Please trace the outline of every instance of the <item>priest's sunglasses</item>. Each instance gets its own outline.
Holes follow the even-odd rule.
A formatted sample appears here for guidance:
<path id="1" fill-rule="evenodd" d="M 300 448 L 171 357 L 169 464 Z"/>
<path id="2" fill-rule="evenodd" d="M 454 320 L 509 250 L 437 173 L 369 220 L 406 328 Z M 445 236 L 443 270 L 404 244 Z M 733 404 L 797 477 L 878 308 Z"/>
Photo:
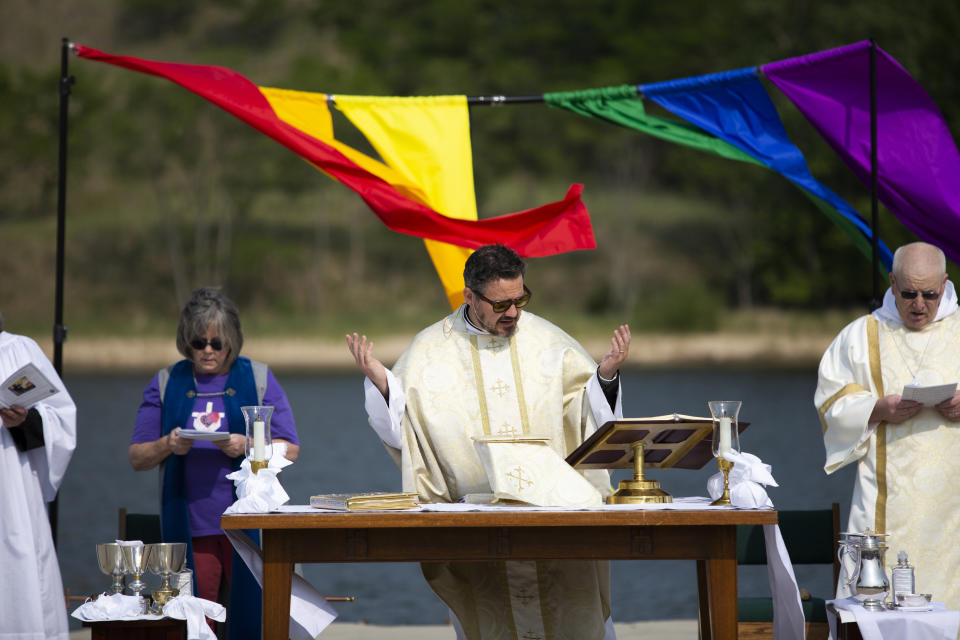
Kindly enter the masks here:
<path id="1" fill-rule="evenodd" d="M 931 301 L 935 301 L 940 297 L 940 293 L 933 291 L 927 291 L 919 292 L 915 290 L 900 290 L 899 294 L 902 299 L 909 300 L 914 300 L 919 294 L 924 300 Z"/>
<path id="2" fill-rule="evenodd" d="M 219 338 L 214 338 L 210 340 L 200 339 L 191 340 L 189 344 L 195 351 L 203 351 L 208 344 L 214 351 L 220 351 L 223 349 L 224 345 L 223 341 Z"/>
<path id="3" fill-rule="evenodd" d="M 490 300 L 478 291 L 472 290 L 477 296 L 492 306 L 494 312 L 499 313 L 506 312 L 511 306 L 515 306 L 518 310 L 524 308 L 528 303 L 532 294 L 526 285 L 523 285 L 524 294 L 518 298 L 496 301 Z"/>

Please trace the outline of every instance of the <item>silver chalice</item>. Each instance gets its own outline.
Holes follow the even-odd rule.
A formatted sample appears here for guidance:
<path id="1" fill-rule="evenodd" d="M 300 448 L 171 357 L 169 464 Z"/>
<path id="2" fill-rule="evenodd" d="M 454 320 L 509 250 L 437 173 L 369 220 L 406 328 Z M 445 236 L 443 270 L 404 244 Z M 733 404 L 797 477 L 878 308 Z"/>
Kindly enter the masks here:
<path id="1" fill-rule="evenodd" d="M 186 558 L 186 543 L 154 543 L 149 560 L 149 567 L 151 571 L 161 577 L 161 585 L 158 589 L 154 589 L 152 594 L 154 602 L 157 606 L 162 608 L 170 599 L 179 595 L 179 590 L 171 586 L 171 577 L 183 570 Z"/>
<path id="2" fill-rule="evenodd" d="M 97 555 L 99 567 L 104 574 L 112 576 L 113 582 L 110 590 L 110 594 L 122 593 L 124 589 L 123 578 L 125 571 L 124 558 L 121 549 L 121 545 L 115 542 L 110 543 L 97 543 Z"/>
<path id="3" fill-rule="evenodd" d="M 142 580 L 142 575 L 146 572 L 153 545 L 149 544 L 142 544 L 124 545 L 120 545 L 122 551 L 124 568 L 125 572 L 133 575 L 133 580 L 128 586 L 129 590 L 135 595 L 143 601 L 141 591 L 147 586 Z"/>

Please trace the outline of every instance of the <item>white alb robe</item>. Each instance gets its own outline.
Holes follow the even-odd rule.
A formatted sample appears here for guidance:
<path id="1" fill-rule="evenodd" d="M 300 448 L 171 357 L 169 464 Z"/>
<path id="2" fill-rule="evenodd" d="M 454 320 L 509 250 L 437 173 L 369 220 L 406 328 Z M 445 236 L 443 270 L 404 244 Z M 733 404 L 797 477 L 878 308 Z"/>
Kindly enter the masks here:
<path id="1" fill-rule="evenodd" d="M 821 417 L 826 454 L 825 472 L 829 473 L 856 461 L 857 473 L 847 531 L 860 532 L 869 529 L 888 534 L 887 567 L 892 566 L 899 550 L 905 550 L 915 568 L 917 590 L 945 603 L 949 609 L 960 609 L 960 547 L 957 543 L 957 532 L 960 528 L 960 423 L 947 421 L 936 409 L 925 407 L 914 418 L 901 424 L 867 423 L 877 400 L 886 395 L 902 393 L 903 386 L 915 381 L 927 385 L 960 381 L 960 317 L 952 284 L 948 286 L 936 320 L 919 330 L 910 330 L 899 319 L 889 290 L 883 307 L 870 315 L 859 318 L 843 329 L 825 353 L 820 364 L 815 403 Z M 837 595 L 849 595 L 843 574 Z"/>
<path id="2" fill-rule="evenodd" d="M 485 471 L 471 439 L 476 436 L 520 434 L 547 435 L 558 454 L 565 457 L 602 423 L 623 416 L 619 395 L 612 411 L 596 379 L 596 364 L 575 340 L 550 323 L 528 312 L 522 313 L 512 339 L 477 332 L 465 323 L 464 307 L 419 334 L 388 375 L 389 410 L 381 394 L 367 381 L 366 405 L 373 426 L 401 465 L 404 491 L 416 491 L 425 502 L 455 501 L 467 494 L 491 492 Z M 433 563 L 422 566 L 430 586 L 454 613 L 458 624 L 458 637 L 477 639 L 530 637 L 587 640 L 613 637 L 609 616 L 609 563 L 603 561 L 541 562 Z M 603 495 L 610 494 L 609 475 L 604 470 L 584 473 Z"/>
<path id="3" fill-rule="evenodd" d="M 0 427 L 0 577 L 0 640 L 67 640 L 69 636 L 63 586 L 45 505 L 55 497 L 76 444 L 75 427 L 76 409 L 60 378 L 38 345 L 29 338 L 0 331 L 0 380 L 4 380 L 21 366 L 32 361 L 61 391 L 34 406 L 42 418 L 45 445 L 25 452 L 19 452 L 7 427 Z"/>

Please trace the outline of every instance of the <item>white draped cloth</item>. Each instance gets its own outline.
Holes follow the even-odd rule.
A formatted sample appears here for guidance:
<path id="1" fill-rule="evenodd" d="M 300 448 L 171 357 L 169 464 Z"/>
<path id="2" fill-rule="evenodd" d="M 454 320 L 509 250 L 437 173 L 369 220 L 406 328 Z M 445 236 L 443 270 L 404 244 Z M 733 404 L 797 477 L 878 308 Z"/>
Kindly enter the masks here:
<path id="1" fill-rule="evenodd" d="M 575 340 L 554 325 L 528 312 L 521 313 L 515 334 L 510 339 L 485 333 L 466 322 L 464 305 L 446 318 L 422 331 L 388 374 L 389 405 L 370 381 L 366 380 L 366 406 L 371 424 L 401 467 L 403 491 L 417 492 L 423 502 L 454 502 L 468 494 L 493 493 L 474 441 L 484 436 L 545 436 L 558 455 L 565 457 L 600 425 L 622 416 L 619 388 L 614 409 L 610 407 L 597 378 L 597 364 Z M 564 562 L 432 563 L 422 568 L 433 589 L 451 610 L 459 638 L 484 639 L 511 633 L 519 637 L 564 638 L 591 640 L 614 637 L 609 610 L 609 562 L 571 561 Z M 589 471 L 583 474 L 603 496 L 611 493 L 607 471 Z"/>
<path id="2" fill-rule="evenodd" d="M 62 581 L 45 506 L 55 497 L 76 444 L 76 409 L 60 378 L 36 342 L 26 337 L 0 331 L 0 380 L 4 380 L 22 366 L 31 362 L 62 391 L 35 405 L 43 423 L 44 446 L 23 452 L 18 451 L 8 428 L 0 427 L 0 570 L 0 640 L 66 640 L 69 636 Z"/>
<path id="3" fill-rule="evenodd" d="M 935 385 L 960 381 L 960 315 L 957 311 L 957 298 L 952 283 L 948 282 L 935 320 L 919 330 L 910 330 L 899 320 L 892 293 L 888 290 L 882 307 L 869 316 L 859 318 L 843 329 L 825 353 L 820 364 L 815 403 L 821 417 L 826 454 L 825 472 L 831 473 L 846 465 L 856 463 L 857 473 L 847 531 L 856 532 L 870 530 L 886 533 L 890 552 L 906 551 L 915 567 L 917 591 L 933 594 L 933 599 L 945 602 L 948 609 L 960 609 L 960 546 L 955 535 L 960 528 L 960 423 L 948 421 L 932 407 L 924 407 L 915 417 L 900 424 L 870 423 L 869 418 L 878 399 L 890 394 L 900 394 L 906 384 Z M 837 597 L 849 596 L 844 566 Z"/>

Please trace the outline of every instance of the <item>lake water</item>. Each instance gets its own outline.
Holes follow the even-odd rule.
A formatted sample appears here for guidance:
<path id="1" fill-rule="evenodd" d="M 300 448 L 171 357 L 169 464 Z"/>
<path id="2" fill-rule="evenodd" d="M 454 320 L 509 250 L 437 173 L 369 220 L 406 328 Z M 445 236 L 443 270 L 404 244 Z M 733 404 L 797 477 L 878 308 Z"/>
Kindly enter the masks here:
<path id="1" fill-rule="evenodd" d="M 817 371 L 731 370 L 716 368 L 708 370 L 625 371 L 623 378 L 625 416 L 637 417 L 676 413 L 708 416 L 707 400 L 742 399 L 741 420 L 752 423 L 741 437 L 741 448 L 769 463 L 780 486 L 767 490 L 778 509 L 816 509 L 840 502 L 842 524 L 846 521 L 853 484 L 853 467 L 825 476 L 821 427 L 812 403 Z M 118 507 L 134 512 L 158 513 L 158 471 L 134 472 L 126 454 L 134 417 L 148 376 L 70 376 L 64 379 L 78 407 L 78 445 L 60 493 L 58 549 L 64 584 L 74 595 L 105 591 L 111 579 L 98 571 L 95 544 L 116 539 Z M 286 375 L 281 370 L 277 374 L 293 406 L 301 442 L 300 459 L 281 473 L 280 479 L 293 504 L 305 504 L 311 494 L 349 491 L 400 490 L 400 474 L 367 423 L 362 404 L 362 378 L 358 375 Z M 442 624 L 447 611 L 427 587 L 416 564 L 372 563 L 304 566 L 305 577 L 325 595 L 355 595 L 356 602 L 336 604 L 341 620 L 385 624 Z M 695 561 L 612 562 L 613 615 L 616 621 L 696 618 Z M 701 470 L 651 471 L 647 476 L 660 480 L 662 487 L 675 496 L 706 495 L 706 480 L 717 469 L 710 463 Z M 830 567 L 796 567 L 799 585 L 820 596 L 832 593 Z M 740 595 L 767 595 L 766 569 L 762 567 L 740 568 Z M 624 470 L 614 473 L 614 485 L 629 474 Z M 71 618 L 72 629 L 80 626 Z"/>

